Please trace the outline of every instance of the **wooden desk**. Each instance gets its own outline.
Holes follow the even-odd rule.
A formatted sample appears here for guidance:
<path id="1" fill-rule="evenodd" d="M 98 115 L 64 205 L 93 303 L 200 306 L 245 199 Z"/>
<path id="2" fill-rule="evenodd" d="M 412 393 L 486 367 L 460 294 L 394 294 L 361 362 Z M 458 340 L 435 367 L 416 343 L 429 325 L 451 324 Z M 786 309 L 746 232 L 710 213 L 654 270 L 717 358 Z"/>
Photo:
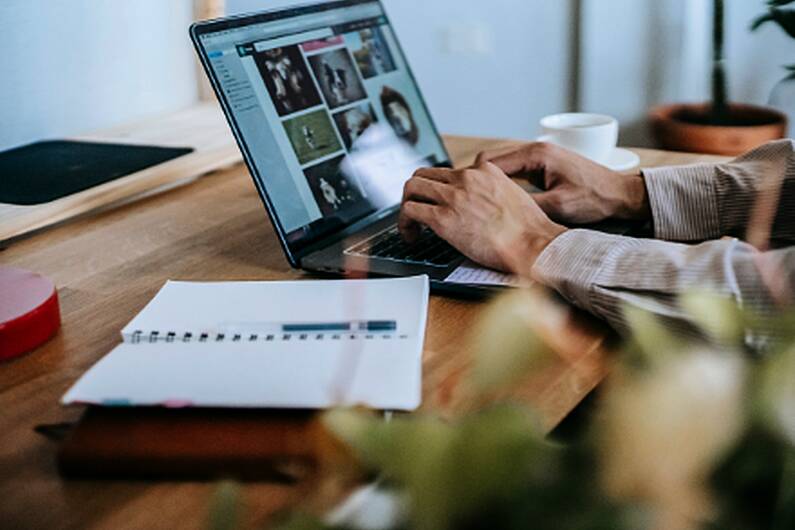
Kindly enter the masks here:
<path id="1" fill-rule="evenodd" d="M 167 279 L 198 280 L 258 280 L 302 278 L 303 274 L 288 267 L 245 167 L 236 166 L 183 187 L 117 209 L 86 217 L 18 242 L 0 252 L 1 264 L 26 268 L 47 275 L 59 286 L 64 328 L 49 344 L 21 359 L 0 365 L 0 528 L 200 528 L 205 524 L 212 483 L 69 482 L 59 479 L 54 466 L 55 445 L 33 432 L 34 425 L 72 421 L 80 415 L 80 409 L 64 409 L 57 403 L 64 391 L 89 367 L 119 342 L 119 330 L 146 304 Z M 602 380 L 608 367 L 602 343 L 606 333 L 595 327 L 572 325 L 583 341 L 577 357 L 562 360 L 528 389 L 528 397 L 540 408 L 547 429 L 557 424 Z M 440 400 L 437 390 L 449 386 L 467 365 L 467 331 L 477 317 L 482 305 L 434 297 L 431 303 L 424 361 L 426 406 L 437 407 Z M 246 525 L 261 527 L 273 512 L 294 500 L 296 489 L 267 483 L 245 485 Z M 507 145 L 512 142 L 469 138 L 448 137 L 449 148 L 458 164 L 468 164 L 479 150 Z M 710 158 L 639 150 L 645 165 L 686 163 Z"/>

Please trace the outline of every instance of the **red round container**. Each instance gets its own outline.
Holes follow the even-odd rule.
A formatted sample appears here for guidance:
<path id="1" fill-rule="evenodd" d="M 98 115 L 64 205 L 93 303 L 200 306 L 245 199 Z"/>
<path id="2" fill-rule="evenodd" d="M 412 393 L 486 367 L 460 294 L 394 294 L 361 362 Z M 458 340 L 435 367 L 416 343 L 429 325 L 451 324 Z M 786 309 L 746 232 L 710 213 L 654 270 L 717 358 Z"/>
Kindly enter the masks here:
<path id="1" fill-rule="evenodd" d="M 61 322 L 57 291 L 52 282 L 40 275 L 19 269 L 4 267 L 0 267 L 0 361 L 17 357 L 34 349 L 47 341 L 58 331 Z"/>

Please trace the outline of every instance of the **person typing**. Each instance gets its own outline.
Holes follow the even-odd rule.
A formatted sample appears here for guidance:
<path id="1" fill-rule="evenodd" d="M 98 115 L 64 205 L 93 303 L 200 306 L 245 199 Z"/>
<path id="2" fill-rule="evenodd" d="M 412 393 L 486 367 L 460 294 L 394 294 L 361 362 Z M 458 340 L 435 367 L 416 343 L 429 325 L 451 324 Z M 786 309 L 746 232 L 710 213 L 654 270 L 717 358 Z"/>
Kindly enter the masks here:
<path id="1" fill-rule="evenodd" d="M 620 331 L 626 328 L 622 307 L 627 303 L 653 312 L 670 325 L 686 331 L 689 327 L 688 315 L 678 306 L 677 295 L 695 288 L 706 288 L 731 297 L 738 305 L 764 316 L 787 302 L 795 282 L 795 140 L 772 142 L 728 163 L 647 169 L 636 175 L 622 175 L 553 144 L 535 143 L 502 151 L 481 153 L 472 167 L 464 169 L 421 169 L 406 183 L 399 225 L 405 239 L 412 241 L 424 224 L 474 261 L 491 268 L 525 275 L 555 290 L 576 305 L 609 322 Z M 653 224 L 654 240 L 606 234 L 586 229 L 568 229 L 566 225 L 598 222 L 610 218 L 648 220 Z M 513 179 L 527 179 L 543 191 L 530 195 Z M 750 339 L 764 343 L 769 337 Z"/>

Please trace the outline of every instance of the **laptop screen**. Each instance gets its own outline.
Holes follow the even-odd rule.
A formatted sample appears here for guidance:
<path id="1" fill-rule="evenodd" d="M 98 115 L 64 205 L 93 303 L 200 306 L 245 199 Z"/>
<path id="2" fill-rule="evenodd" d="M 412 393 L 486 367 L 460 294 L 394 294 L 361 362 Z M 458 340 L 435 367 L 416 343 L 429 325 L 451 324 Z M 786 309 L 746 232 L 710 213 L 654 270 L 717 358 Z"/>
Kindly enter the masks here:
<path id="1" fill-rule="evenodd" d="M 448 164 L 448 157 L 380 2 L 374 1 L 346 1 L 233 19 L 199 36 L 199 42 L 226 101 L 227 110 L 248 153 L 250 166 L 260 189 L 267 196 L 274 219 L 292 251 L 296 250 L 369 215 L 399 204 L 404 183 L 418 167 Z"/>

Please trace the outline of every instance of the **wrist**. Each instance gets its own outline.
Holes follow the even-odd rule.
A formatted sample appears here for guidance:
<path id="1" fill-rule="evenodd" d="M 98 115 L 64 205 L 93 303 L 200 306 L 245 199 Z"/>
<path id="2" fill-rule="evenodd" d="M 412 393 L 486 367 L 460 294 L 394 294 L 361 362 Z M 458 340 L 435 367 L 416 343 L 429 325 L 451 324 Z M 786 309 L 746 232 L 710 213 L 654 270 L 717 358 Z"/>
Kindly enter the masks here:
<path id="1" fill-rule="evenodd" d="M 528 234 L 526 241 L 526 247 L 528 251 L 528 255 L 525 262 L 532 267 L 540 256 L 553 241 L 568 231 L 568 228 L 550 221 L 550 222 L 541 233 Z"/>
<path id="2" fill-rule="evenodd" d="M 617 212 L 616 217 L 629 220 L 647 220 L 651 218 L 652 213 L 645 181 L 642 174 L 624 176 L 621 183 L 622 193 L 622 202 Z"/>

